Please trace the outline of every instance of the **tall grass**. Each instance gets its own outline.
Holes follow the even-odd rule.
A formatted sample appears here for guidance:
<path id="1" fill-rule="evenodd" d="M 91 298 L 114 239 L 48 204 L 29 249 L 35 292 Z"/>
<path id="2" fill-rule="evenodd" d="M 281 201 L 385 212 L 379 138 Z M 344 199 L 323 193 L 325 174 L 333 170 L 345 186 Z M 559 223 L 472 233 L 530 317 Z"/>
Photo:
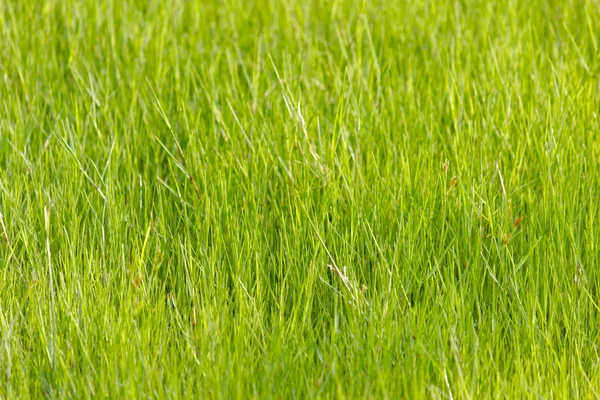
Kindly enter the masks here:
<path id="1" fill-rule="evenodd" d="M 600 62 L 600 4 L 593 0 L 501 0 L 337 1 L 295 0 L 160 1 L 156 0 L 3 0 L 0 11 L 0 398 L 178 398 L 358 398 L 594 398 L 600 396 L 599 326 Z"/>

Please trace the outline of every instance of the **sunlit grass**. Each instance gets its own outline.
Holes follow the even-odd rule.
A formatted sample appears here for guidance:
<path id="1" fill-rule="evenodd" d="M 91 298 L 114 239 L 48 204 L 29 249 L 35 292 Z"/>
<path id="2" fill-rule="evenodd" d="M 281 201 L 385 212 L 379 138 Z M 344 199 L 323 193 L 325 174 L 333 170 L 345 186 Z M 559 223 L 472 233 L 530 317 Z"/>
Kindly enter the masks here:
<path id="1" fill-rule="evenodd" d="M 600 4 L 595 1 L 413 1 L 311 0 L 146 1 L 0 0 L 0 398 L 249 398 L 595 398 L 600 396 L 599 316 L 600 74 Z"/>

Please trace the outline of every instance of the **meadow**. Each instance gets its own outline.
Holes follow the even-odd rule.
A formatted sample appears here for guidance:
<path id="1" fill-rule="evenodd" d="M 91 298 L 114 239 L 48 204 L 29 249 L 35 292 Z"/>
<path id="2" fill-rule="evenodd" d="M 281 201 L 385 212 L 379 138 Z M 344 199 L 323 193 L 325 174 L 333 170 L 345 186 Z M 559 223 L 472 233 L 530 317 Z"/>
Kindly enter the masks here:
<path id="1" fill-rule="evenodd" d="M 288 398 L 480 399 L 485 398 L 600 398 L 600 121 L 600 3 L 596 0 L 372 0 L 0 0 L 0 398 Z"/>

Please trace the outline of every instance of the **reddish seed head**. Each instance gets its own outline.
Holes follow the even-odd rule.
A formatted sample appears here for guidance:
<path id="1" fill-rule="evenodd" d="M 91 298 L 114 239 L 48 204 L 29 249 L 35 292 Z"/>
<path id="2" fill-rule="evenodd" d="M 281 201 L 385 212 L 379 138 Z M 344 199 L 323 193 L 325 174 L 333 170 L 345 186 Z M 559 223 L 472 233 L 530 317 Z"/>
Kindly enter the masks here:
<path id="1" fill-rule="evenodd" d="M 442 169 L 443 167 L 444 172 L 447 172 L 449 168 L 449 160 L 445 160 L 442 164 Z"/>
<path id="2" fill-rule="evenodd" d="M 453 187 L 457 185 L 459 179 L 458 176 L 453 176 L 450 181 L 450 187 Z"/>
<path id="3" fill-rule="evenodd" d="M 524 217 L 521 215 L 517 217 L 514 223 L 515 227 L 517 227 L 517 228 L 522 224 Z"/>
<path id="4" fill-rule="evenodd" d="M 143 279 L 141 275 L 141 273 L 137 273 L 132 282 L 133 286 L 137 288 L 141 283 Z"/>

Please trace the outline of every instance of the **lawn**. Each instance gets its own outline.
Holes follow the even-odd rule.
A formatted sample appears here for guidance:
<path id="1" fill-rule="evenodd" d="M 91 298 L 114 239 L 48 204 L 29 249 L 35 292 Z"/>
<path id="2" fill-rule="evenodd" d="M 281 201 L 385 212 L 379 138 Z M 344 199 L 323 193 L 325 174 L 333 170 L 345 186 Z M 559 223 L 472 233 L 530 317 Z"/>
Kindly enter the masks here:
<path id="1" fill-rule="evenodd" d="M 0 399 L 17 398 L 311 398 L 470 399 L 493 398 L 599 398 L 600 389 L 600 3 L 596 0 L 406 0 L 0 0 Z"/>

